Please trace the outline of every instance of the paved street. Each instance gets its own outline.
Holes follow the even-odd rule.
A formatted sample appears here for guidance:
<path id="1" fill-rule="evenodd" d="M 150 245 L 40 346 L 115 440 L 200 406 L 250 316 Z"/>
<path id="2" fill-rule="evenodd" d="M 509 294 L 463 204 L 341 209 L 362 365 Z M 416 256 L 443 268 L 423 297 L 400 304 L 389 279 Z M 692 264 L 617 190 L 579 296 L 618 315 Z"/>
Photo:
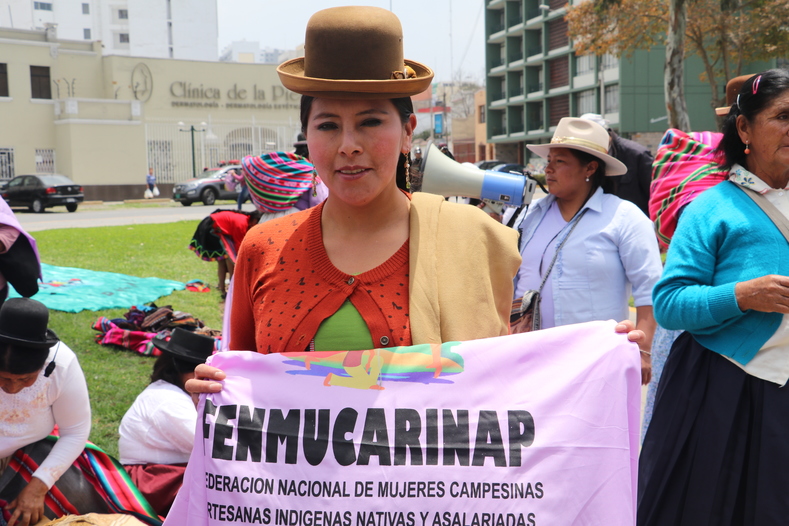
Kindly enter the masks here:
<path id="1" fill-rule="evenodd" d="M 188 220 L 193 221 L 199 221 L 218 208 L 235 209 L 237 205 L 229 203 L 209 206 L 197 204 L 187 207 L 179 205 L 175 206 L 170 203 L 162 203 L 161 206 L 149 206 L 137 208 L 128 206 L 115 208 L 110 205 L 83 205 L 74 213 L 67 213 L 63 207 L 57 207 L 40 214 L 30 212 L 19 208 L 14 210 L 16 216 L 24 228 L 29 232 L 34 232 L 44 230 L 68 228 L 84 228 L 100 226 L 116 226 L 134 224 L 142 224 L 165 223 Z M 254 206 L 250 203 L 245 203 L 243 210 L 254 211 Z"/>

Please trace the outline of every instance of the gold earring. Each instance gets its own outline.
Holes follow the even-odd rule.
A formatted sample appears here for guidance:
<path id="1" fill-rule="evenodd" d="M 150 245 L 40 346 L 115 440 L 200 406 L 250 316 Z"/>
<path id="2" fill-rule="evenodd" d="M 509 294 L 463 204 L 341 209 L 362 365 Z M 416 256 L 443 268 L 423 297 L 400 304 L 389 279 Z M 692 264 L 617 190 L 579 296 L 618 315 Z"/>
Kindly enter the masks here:
<path id="1" fill-rule="evenodd" d="M 317 171 L 318 170 L 314 169 L 312 175 L 312 195 L 313 197 L 317 197 L 317 191 L 316 187 L 317 183 Z"/>
<path id="2" fill-rule="evenodd" d="M 405 155 L 405 160 L 404 164 L 406 181 L 406 189 L 410 190 L 411 186 L 410 167 L 410 162 L 407 154 L 403 154 Z"/>

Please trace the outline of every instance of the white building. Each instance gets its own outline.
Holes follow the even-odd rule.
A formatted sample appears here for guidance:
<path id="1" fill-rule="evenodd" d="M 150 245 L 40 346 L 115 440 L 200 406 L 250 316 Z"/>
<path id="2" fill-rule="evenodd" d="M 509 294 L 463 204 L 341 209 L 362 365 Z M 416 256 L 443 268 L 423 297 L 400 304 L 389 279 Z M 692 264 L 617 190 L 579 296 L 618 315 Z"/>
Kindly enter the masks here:
<path id="1" fill-rule="evenodd" d="M 258 41 L 233 41 L 222 50 L 219 60 L 225 62 L 253 63 L 262 64 L 279 64 L 283 61 L 303 55 L 303 45 L 301 50 L 283 50 L 269 47 L 261 49 Z"/>
<path id="2" fill-rule="evenodd" d="M 190 60 L 218 60 L 217 42 L 218 34 L 216 0 L 54 0 L 44 1 L 22 0 L 4 0 L 0 5 L 0 27 L 30 30 L 48 29 L 55 32 L 57 40 L 98 40 L 102 42 L 104 54 L 158 58 L 172 58 Z"/>
<path id="3" fill-rule="evenodd" d="M 245 41 L 234 41 L 223 50 L 219 58 L 220 61 L 225 62 L 256 63 L 260 63 L 260 47 L 257 41 L 251 42 Z"/>

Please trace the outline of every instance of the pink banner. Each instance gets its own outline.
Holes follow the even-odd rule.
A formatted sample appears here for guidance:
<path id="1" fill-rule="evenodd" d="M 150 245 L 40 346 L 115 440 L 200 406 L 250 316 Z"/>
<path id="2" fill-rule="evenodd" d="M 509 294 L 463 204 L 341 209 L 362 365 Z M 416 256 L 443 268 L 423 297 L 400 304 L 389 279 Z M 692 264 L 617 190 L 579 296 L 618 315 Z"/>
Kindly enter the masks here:
<path id="1" fill-rule="evenodd" d="M 640 362 L 638 348 L 614 330 L 614 322 L 595 322 L 523 334 L 468 342 L 351 352 L 258 355 L 251 352 L 225 352 L 213 356 L 210 363 L 228 372 L 223 391 L 201 399 L 195 445 L 181 491 L 164 525 L 270 524 L 292 526 L 530 526 L 539 525 L 634 524 L 640 400 Z"/>

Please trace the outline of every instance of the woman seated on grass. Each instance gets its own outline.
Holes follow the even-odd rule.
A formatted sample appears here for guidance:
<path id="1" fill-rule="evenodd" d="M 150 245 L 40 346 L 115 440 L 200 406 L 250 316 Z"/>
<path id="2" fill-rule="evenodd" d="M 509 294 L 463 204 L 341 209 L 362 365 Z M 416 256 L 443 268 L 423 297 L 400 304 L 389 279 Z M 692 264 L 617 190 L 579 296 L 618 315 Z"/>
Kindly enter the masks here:
<path id="1" fill-rule="evenodd" d="M 137 398 L 122 419 L 119 430 L 119 448 L 120 460 L 136 485 L 159 515 L 166 516 L 182 483 L 184 471 L 192 450 L 197 414 L 194 402 L 184 389 L 185 382 L 194 376 L 195 365 L 203 363 L 214 351 L 214 338 L 201 335 L 177 327 L 173 332 L 169 341 L 157 338 L 153 339 L 153 345 L 164 353 L 155 362 L 151 376 L 151 382 Z"/>
<path id="2" fill-rule="evenodd" d="M 46 494 L 83 451 L 91 429 L 91 413 L 87 387 L 82 370 L 73 351 L 58 339 L 55 333 L 47 327 L 49 316 L 48 309 L 40 302 L 30 299 L 14 298 L 5 302 L 0 311 L 0 416 L 0 473 L 8 469 L 15 451 L 43 440 L 58 426 L 60 437 L 23 489 L 16 496 L 0 491 L 3 498 L 10 501 L 5 509 L 12 512 L 9 524 L 23 525 L 34 524 L 44 517 L 44 502 Z"/>

